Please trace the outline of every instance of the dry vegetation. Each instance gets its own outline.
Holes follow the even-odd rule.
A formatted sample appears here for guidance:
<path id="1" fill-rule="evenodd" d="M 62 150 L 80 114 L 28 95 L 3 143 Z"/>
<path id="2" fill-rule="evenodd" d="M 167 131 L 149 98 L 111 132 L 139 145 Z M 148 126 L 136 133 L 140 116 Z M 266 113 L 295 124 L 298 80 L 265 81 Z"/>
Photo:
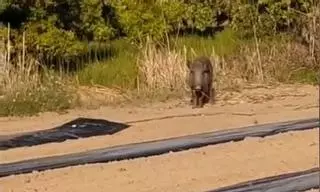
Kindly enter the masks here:
<path id="1" fill-rule="evenodd" d="M 146 101 L 147 98 L 163 100 L 187 95 L 188 87 L 186 83 L 186 77 L 187 73 L 186 60 L 205 53 L 196 51 L 197 47 L 191 48 L 184 45 L 178 49 L 169 43 L 160 47 L 150 42 L 146 43 L 139 53 L 136 59 L 138 70 L 138 76 L 133 80 L 137 85 L 136 90 L 124 90 L 120 88 L 109 88 L 97 85 L 87 86 L 81 86 L 76 81 L 64 76 L 59 76 L 55 73 L 46 69 L 33 58 L 25 55 L 25 47 L 18 51 L 18 59 L 14 60 L 10 59 L 10 41 L 3 39 L 1 43 L 0 88 L 0 116 L 9 115 L 19 115 L 32 114 L 44 111 L 60 111 L 79 104 L 88 107 L 96 107 L 102 104 L 117 104 L 141 100 Z M 292 41 L 287 37 L 278 37 L 274 39 L 262 39 L 256 38 L 250 42 L 240 42 L 231 54 L 225 55 L 216 53 L 216 46 L 210 44 L 206 48 L 206 54 L 210 56 L 214 65 L 215 73 L 214 83 L 217 88 L 218 94 L 229 90 L 239 91 L 245 86 L 252 83 L 268 84 L 282 82 L 301 82 L 314 83 L 319 69 L 319 19 L 319 10 L 315 9 L 315 14 L 309 17 L 308 34 L 306 39 L 309 47 L 296 41 Z"/>
<path id="2" fill-rule="evenodd" d="M 241 92 L 242 89 L 251 85 L 255 86 L 258 84 L 263 85 L 274 85 L 282 82 L 287 83 L 297 82 L 304 83 L 315 83 L 317 68 L 312 55 L 307 47 L 297 42 L 279 38 L 276 40 L 241 45 L 236 52 L 231 55 L 226 57 L 220 56 L 215 52 L 215 46 L 211 47 L 209 55 L 214 65 L 215 73 L 214 83 L 217 88 L 219 98 L 227 92 Z M 123 103 L 137 101 L 154 101 L 165 100 L 189 96 L 189 87 L 187 86 L 186 77 L 187 73 L 186 60 L 191 59 L 198 55 L 193 49 L 189 50 L 184 46 L 182 49 L 172 49 L 169 44 L 159 47 L 149 42 L 142 50 L 137 60 L 139 75 L 136 80 L 138 85 L 137 90 L 129 91 L 122 91 L 119 89 L 111 89 L 99 86 L 89 89 L 92 95 L 90 101 L 100 97 L 99 101 L 96 101 L 96 106 L 102 103 L 109 104 L 111 103 L 119 105 L 119 101 Z M 187 55 L 192 55 L 188 59 Z"/>
<path id="3" fill-rule="evenodd" d="M 49 110 L 50 111 L 58 111 L 67 109 L 74 103 L 70 88 L 65 83 L 66 81 L 47 70 L 36 60 L 25 54 L 24 41 L 22 50 L 12 50 L 11 47 L 9 37 L 6 41 L 2 40 L 1 46 L 2 54 L 0 88 L 0 116 L 13 115 L 19 115 L 32 114 Z M 10 51 L 18 51 L 17 61 L 10 58 Z M 8 30 L 8 37 L 10 33 Z"/>
<path id="4" fill-rule="evenodd" d="M 157 90 L 161 91 L 168 90 L 172 91 L 175 90 L 184 90 L 187 88 L 186 81 L 187 70 L 186 63 L 186 51 L 180 52 L 176 50 L 170 49 L 170 46 L 166 46 L 158 48 L 152 43 L 147 43 L 142 52 L 141 56 L 137 61 L 142 82 L 145 90 Z"/>

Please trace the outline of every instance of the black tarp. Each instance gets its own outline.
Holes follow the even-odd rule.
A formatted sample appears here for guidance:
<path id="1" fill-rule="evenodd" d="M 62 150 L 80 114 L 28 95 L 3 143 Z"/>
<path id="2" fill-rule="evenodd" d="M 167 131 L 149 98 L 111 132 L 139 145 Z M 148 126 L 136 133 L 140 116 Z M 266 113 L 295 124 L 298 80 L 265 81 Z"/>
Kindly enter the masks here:
<path id="1" fill-rule="evenodd" d="M 38 145 L 53 142 L 62 142 L 66 140 L 83 138 L 102 135 L 111 135 L 129 127 L 129 125 L 124 124 L 110 121 L 101 119 L 78 118 L 60 126 L 50 129 L 38 131 L 17 135 L 1 136 L 5 139 L 0 139 L 0 150 L 4 150 L 14 148 L 21 147 Z"/>

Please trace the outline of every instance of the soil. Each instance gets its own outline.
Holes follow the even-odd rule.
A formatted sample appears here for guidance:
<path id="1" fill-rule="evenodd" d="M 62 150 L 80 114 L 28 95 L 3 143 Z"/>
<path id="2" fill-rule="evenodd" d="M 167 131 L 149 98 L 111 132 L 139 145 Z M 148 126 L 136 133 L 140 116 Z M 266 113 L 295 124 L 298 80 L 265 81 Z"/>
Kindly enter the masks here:
<path id="1" fill-rule="evenodd" d="M 145 158 L 100 164 L 84 165 L 33 173 L 0 178 L 0 191 L 67 191 L 90 191 L 94 192 L 111 190 L 116 191 L 203 191 L 244 181 L 283 173 L 300 171 L 314 167 L 319 166 L 319 129 L 291 132 L 263 138 L 249 138 L 240 142 L 234 142 Z M 296 85 L 287 85 L 274 88 L 258 88 L 245 90 L 240 93 L 235 92 L 221 95 L 217 103 L 200 109 L 193 109 L 184 101 L 174 101 L 149 105 L 144 107 L 102 107 L 96 110 L 73 110 L 66 114 L 46 113 L 36 117 L 20 118 L 0 118 L 0 136 L 51 128 L 81 116 L 86 117 L 101 118 L 113 121 L 126 122 L 131 125 L 129 128 L 113 135 L 99 136 L 76 140 L 70 140 L 60 143 L 52 143 L 30 147 L 17 148 L 4 151 L 0 151 L 0 164 L 34 158 L 79 152 L 110 146 L 186 135 L 264 123 L 315 117 L 319 117 L 319 88 L 314 86 Z M 171 116 L 170 118 L 136 122 L 137 120 L 153 118 L 160 118 L 166 116 Z M 193 117 L 189 114 L 204 114 Z M 176 116 L 188 115 L 183 117 L 172 117 Z"/>

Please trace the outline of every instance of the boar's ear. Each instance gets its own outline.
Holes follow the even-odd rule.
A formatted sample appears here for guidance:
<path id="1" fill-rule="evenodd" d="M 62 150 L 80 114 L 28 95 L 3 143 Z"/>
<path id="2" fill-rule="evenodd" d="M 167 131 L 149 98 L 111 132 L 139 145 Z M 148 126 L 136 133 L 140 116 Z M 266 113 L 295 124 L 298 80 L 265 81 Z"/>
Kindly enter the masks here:
<path id="1" fill-rule="evenodd" d="M 189 59 L 188 61 L 187 59 L 186 64 L 188 68 L 189 69 L 190 69 L 191 63 Z"/>

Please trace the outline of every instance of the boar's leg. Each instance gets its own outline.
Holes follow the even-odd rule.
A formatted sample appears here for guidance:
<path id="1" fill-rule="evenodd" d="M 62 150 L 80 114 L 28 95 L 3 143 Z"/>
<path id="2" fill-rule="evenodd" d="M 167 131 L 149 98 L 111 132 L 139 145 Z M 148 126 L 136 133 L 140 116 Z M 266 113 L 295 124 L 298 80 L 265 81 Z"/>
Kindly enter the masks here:
<path id="1" fill-rule="evenodd" d="M 196 91 L 194 90 L 192 90 L 192 96 L 191 100 L 192 104 L 192 108 L 196 108 L 198 103 L 198 95 Z"/>
<path id="2" fill-rule="evenodd" d="M 195 94 L 193 90 L 191 90 L 191 95 L 190 104 L 192 105 L 195 98 L 194 99 L 195 95 Z"/>
<path id="3" fill-rule="evenodd" d="M 209 84 L 208 86 L 206 86 L 202 93 L 203 97 L 203 104 L 209 103 L 211 96 L 211 88 Z"/>
<path id="4" fill-rule="evenodd" d="M 204 106 L 205 101 L 207 97 L 204 92 L 200 92 L 199 95 L 199 100 L 198 107 L 201 108 Z"/>

